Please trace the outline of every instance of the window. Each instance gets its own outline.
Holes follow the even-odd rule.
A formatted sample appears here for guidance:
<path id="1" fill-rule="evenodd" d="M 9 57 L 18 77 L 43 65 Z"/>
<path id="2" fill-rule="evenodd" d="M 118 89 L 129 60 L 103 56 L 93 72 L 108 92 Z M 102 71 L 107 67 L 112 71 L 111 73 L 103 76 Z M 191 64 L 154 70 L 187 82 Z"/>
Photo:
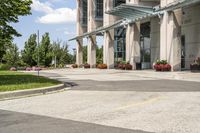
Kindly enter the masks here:
<path id="1" fill-rule="evenodd" d="M 95 17 L 98 18 L 103 18 L 103 0 L 96 0 L 96 5 L 95 9 L 96 13 L 95 11 Z"/>
<path id="2" fill-rule="evenodd" d="M 122 62 L 126 60 L 126 29 L 124 27 L 120 27 L 115 29 L 114 40 L 115 40 L 114 45 L 114 52 L 115 60 L 115 64 L 119 64 L 117 63 Z"/>
<path id="3" fill-rule="evenodd" d="M 82 9 L 81 22 L 82 25 L 87 25 L 87 12 L 88 14 L 87 9 L 87 0 L 83 0 L 81 1 L 82 3 Z"/>
<path id="4" fill-rule="evenodd" d="M 127 3 L 126 2 L 126 0 L 114 0 L 113 3 L 114 1 L 113 6 L 115 7 L 119 6 L 119 5 Z"/>

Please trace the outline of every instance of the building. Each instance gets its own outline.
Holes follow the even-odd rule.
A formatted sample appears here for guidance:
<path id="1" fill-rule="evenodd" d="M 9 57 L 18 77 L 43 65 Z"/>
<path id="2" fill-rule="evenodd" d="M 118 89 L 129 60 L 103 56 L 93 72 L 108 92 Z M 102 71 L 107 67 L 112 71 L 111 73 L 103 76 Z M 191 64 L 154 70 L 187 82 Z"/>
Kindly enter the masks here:
<path id="1" fill-rule="evenodd" d="M 76 61 L 79 66 L 83 63 L 82 45 L 84 36 L 88 39 L 88 63 L 92 67 L 96 67 L 96 36 L 104 36 L 104 42 L 103 46 L 104 50 L 103 55 L 104 55 L 103 62 L 110 68 L 114 68 L 114 65 L 120 61 L 125 61 L 129 62 L 133 65 L 133 69 L 151 69 L 154 62 L 158 59 L 167 60 L 172 66 L 172 70 L 175 71 L 189 69 L 190 63 L 194 62 L 194 59 L 200 56 L 200 0 L 77 0 L 77 36 L 69 40 L 76 40 L 77 44 L 77 52 Z"/>

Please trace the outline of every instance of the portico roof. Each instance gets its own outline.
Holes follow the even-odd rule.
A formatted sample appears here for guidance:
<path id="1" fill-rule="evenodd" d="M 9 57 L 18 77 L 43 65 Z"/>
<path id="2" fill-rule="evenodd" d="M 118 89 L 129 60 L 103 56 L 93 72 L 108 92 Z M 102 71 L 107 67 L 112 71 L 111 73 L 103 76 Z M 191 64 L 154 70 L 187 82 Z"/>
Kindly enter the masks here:
<path id="1" fill-rule="evenodd" d="M 110 31 L 108 30 L 112 29 L 122 26 L 123 22 L 123 18 L 122 20 L 119 20 L 114 23 L 114 24 L 101 27 L 100 27 L 95 30 L 94 31 L 85 33 L 79 36 L 77 36 L 69 40 L 69 41 L 76 40 L 86 37 L 98 34 L 98 33 L 102 33 L 106 31 Z"/>
<path id="2" fill-rule="evenodd" d="M 130 4 L 123 4 L 110 10 L 106 12 L 108 14 L 121 17 L 122 18 L 133 20 L 146 16 L 152 15 L 154 12 L 154 11 L 153 7 L 149 6 L 145 6 Z"/>
<path id="3" fill-rule="evenodd" d="M 149 6 L 145 6 L 130 4 L 122 4 L 106 12 L 108 14 L 121 17 L 122 19 L 118 21 L 111 25 L 101 27 L 91 32 L 84 33 L 83 35 L 77 36 L 69 40 L 69 41 L 76 40 L 86 37 L 98 34 L 109 30 L 112 29 L 125 25 L 139 21 L 144 19 L 162 14 L 167 11 L 171 11 L 188 6 L 194 5 L 195 4 L 200 3 L 200 0 L 178 0 L 164 7 L 160 8 L 160 6 L 153 7 Z"/>

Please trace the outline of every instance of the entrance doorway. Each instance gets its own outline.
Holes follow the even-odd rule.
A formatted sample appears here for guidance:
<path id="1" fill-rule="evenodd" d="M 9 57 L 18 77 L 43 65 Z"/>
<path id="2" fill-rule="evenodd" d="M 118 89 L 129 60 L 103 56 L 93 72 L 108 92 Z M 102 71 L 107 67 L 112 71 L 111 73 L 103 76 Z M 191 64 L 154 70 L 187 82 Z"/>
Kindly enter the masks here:
<path id="1" fill-rule="evenodd" d="M 115 39 L 114 44 L 114 50 L 115 64 L 120 64 L 118 63 L 122 62 L 126 60 L 126 28 L 122 27 L 118 27 L 120 28 L 116 28 L 114 34 L 114 41 Z"/>
<path id="2" fill-rule="evenodd" d="M 186 62 L 185 56 L 185 52 L 186 54 L 185 49 L 185 35 L 182 35 L 181 38 L 181 70 L 185 70 L 185 60 Z"/>
<path id="3" fill-rule="evenodd" d="M 141 69 L 151 69 L 151 52 L 150 37 L 150 22 L 146 22 L 146 23 L 141 24 L 140 29 L 141 30 L 140 35 L 140 44 L 141 60 Z"/>

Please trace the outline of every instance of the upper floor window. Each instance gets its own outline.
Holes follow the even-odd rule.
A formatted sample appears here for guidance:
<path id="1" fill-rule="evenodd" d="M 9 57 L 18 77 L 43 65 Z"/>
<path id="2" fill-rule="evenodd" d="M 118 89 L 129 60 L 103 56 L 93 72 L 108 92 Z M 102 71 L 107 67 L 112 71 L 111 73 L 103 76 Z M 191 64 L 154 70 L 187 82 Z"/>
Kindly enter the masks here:
<path id="1" fill-rule="evenodd" d="M 119 5 L 127 3 L 126 2 L 126 0 L 114 0 L 113 3 L 114 1 L 113 6 L 115 7 L 119 6 Z"/>
<path id="2" fill-rule="evenodd" d="M 95 10 L 95 17 L 98 18 L 103 18 L 103 0 L 96 0 L 96 1 L 95 5 L 96 3 Z"/>
<path id="3" fill-rule="evenodd" d="M 87 5 L 87 0 L 81 0 L 82 4 L 81 2 L 82 6 L 82 10 L 81 17 L 81 23 L 84 25 L 88 24 L 87 23 L 87 17 L 88 16 L 87 12 L 88 14 L 87 9 L 88 11 L 87 7 L 88 3 Z"/>

